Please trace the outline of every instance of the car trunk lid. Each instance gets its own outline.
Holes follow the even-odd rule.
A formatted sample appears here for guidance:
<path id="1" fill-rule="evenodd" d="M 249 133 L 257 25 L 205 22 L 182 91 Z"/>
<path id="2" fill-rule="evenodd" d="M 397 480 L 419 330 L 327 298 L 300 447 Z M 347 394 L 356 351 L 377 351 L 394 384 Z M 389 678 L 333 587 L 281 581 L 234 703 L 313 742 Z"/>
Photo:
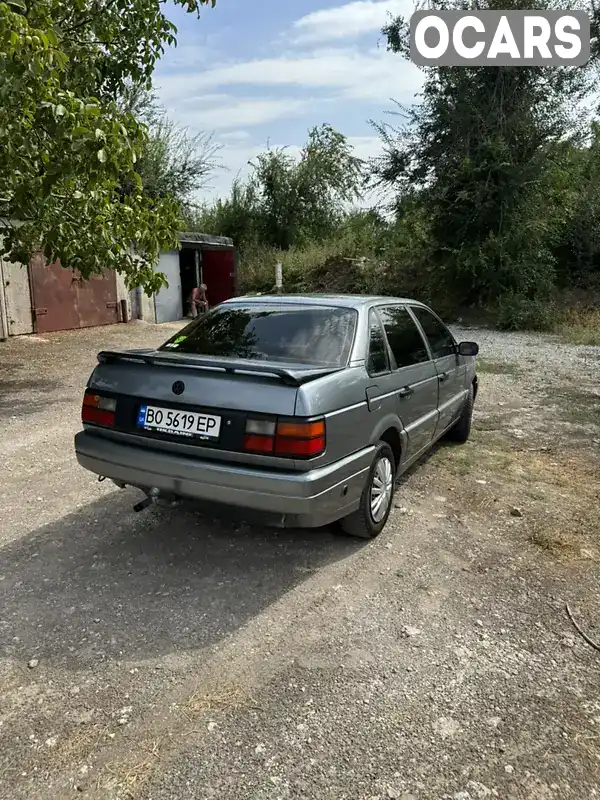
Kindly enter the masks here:
<path id="1" fill-rule="evenodd" d="M 97 429 L 100 435 L 125 438 L 147 447 L 184 452 L 212 459 L 258 462 L 279 461 L 289 469 L 293 463 L 273 456 L 258 456 L 244 452 L 244 438 L 248 419 L 294 418 L 299 387 L 306 382 L 338 370 L 307 365 L 290 365 L 258 363 L 247 360 L 187 356 L 150 350 L 134 351 L 104 351 L 98 354 L 98 364 L 88 383 L 88 391 L 115 400 L 114 425 Z M 186 421 L 194 415 L 218 425 L 218 435 L 191 435 L 147 427 L 148 408 L 183 414 Z"/>
<path id="2" fill-rule="evenodd" d="M 290 416 L 294 414 L 298 387 L 304 383 L 321 376 L 335 372 L 338 368 L 327 368 L 298 364 L 273 364 L 245 359 L 186 356 L 150 350 L 103 351 L 98 354 L 99 365 L 93 373 L 89 384 L 90 388 L 147 400 L 195 406 L 209 405 L 214 408 Z"/>

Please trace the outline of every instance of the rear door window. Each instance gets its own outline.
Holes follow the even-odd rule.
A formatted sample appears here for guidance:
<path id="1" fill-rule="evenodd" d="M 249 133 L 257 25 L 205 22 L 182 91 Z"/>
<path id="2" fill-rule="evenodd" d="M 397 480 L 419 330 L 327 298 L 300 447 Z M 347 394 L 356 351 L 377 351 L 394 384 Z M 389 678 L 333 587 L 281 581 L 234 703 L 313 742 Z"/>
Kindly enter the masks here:
<path id="1" fill-rule="evenodd" d="M 389 372 L 390 368 L 387 345 L 380 320 L 375 312 L 372 309 L 369 313 L 369 346 L 367 362 L 367 370 L 370 375 L 376 375 Z"/>
<path id="2" fill-rule="evenodd" d="M 298 363 L 328 367 L 341 367 L 347 364 L 353 343 L 358 313 L 353 308 L 289 305 L 262 305 L 258 304 L 220 306 L 202 315 L 158 349 L 166 351 L 204 356 L 251 359 L 285 363 Z"/>
<path id="3" fill-rule="evenodd" d="M 411 309 L 424 331 L 429 343 L 434 359 L 436 359 L 455 354 L 455 342 L 454 338 L 446 326 L 439 320 L 428 310 L 421 307 L 411 306 Z"/>
<path id="4" fill-rule="evenodd" d="M 395 307 L 383 307 L 378 309 L 383 323 L 388 342 L 398 369 L 404 367 L 429 361 L 430 357 L 424 340 L 412 317 L 404 307 L 399 306 Z"/>

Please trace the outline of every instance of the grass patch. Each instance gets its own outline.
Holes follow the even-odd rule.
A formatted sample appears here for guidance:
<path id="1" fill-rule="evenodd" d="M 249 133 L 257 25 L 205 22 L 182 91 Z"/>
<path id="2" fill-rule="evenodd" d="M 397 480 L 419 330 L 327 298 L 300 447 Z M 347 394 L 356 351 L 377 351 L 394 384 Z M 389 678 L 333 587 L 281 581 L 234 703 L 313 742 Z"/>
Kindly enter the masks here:
<path id="1" fill-rule="evenodd" d="M 451 474 L 462 476 L 469 474 L 476 468 L 478 463 L 480 454 L 475 449 L 471 448 L 445 447 L 436 454 L 436 465 L 445 468 Z"/>
<path id="2" fill-rule="evenodd" d="M 600 394 L 579 389 L 562 388 L 546 392 L 545 405 L 553 405 L 557 407 L 562 420 L 577 425 L 600 425 Z"/>
<path id="3" fill-rule="evenodd" d="M 533 525 L 529 538 L 531 543 L 555 556 L 561 556 L 578 553 L 581 549 L 581 540 L 580 536 L 572 532 L 561 530 L 552 525 L 546 526 L 542 524 Z"/>
<path id="4" fill-rule="evenodd" d="M 508 419 L 506 415 L 491 414 L 477 419 L 473 421 L 473 427 L 474 431 L 487 432 L 502 431 L 506 429 Z"/>
<path id="5" fill-rule="evenodd" d="M 468 446 L 451 446 L 443 448 L 436 456 L 436 462 L 452 475 L 460 477 L 468 476 L 479 477 L 485 472 L 504 474 L 511 466 L 513 459 L 511 442 L 503 436 L 485 434 L 484 436 L 478 435 L 473 437 L 474 441 Z M 481 434 L 481 429 L 478 425 L 477 433 Z"/>
<path id="6" fill-rule="evenodd" d="M 183 708 L 183 710 L 188 716 L 206 713 L 212 711 L 235 708 L 239 707 L 244 699 L 244 695 L 240 688 L 236 687 L 232 687 L 222 691 L 213 693 L 197 693 L 191 696 Z"/>
<path id="7" fill-rule="evenodd" d="M 585 345 L 600 346 L 600 309 L 572 309 L 566 313 L 564 321 L 558 327 L 557 332 L 568 341 L 577 345 Z"/>
<path id="8" fill-rule="evenodd" d="M 483 358 L 477 358 L 477 373 L 504 375 L 517 375 L 522 372 L 516 363 L 496 361 Z"/>
<path id="9" fill-rule="evenodd" d="M 143 753 L 139 760 L 128 762 L 107 764 L 104 769 L 103 774 L 97 782 L 97 788 L 107 790 L 118 790 L 122 796 L 132 800 L 139 797 L 143 793 L 154 774 L 159 764 L 161 754 L 160 750 L 162 742 L 158 741 L 147 741 L 139 748 Z"/>
<path id="10" fill-rule="evenodd" d="M 564 503 L 562 508 L 557 516 L 552 516 L 546 511 L 539 517 L 534 516 L 528 520 L 529 541 L 537 547 L 558 558 L 571 557 L 598 560 L 598 549 L 595 535 L 600 521 L 600 516 L 596 507 L 579 504 L 578 499 L 573 497 L 571 502 Z"/>

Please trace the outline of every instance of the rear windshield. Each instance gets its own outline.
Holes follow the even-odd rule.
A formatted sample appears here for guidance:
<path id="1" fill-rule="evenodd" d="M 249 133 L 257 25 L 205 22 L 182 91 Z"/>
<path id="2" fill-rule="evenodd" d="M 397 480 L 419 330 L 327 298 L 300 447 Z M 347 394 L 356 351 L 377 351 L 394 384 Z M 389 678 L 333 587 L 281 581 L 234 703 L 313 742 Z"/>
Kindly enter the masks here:
<path id="1" fill-rule="evenodd" d="M 330 367 L 341 367 L 347 364 L 353 341 L 357 317 L 356 310 L 348 308 L 309 306 L 239 306 L 233 307 L 218 307 L 200 316 L 158 349 L 166 351 L 207 356 L 253 359 L 275 362 L 298 363 Z"/>

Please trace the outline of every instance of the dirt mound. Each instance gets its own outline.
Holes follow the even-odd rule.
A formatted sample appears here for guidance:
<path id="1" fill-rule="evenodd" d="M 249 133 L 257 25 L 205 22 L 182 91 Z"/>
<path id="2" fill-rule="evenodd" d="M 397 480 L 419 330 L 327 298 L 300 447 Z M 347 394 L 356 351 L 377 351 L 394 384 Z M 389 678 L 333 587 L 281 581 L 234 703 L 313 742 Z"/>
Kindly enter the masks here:
<path id="1" fill-rule="evenodd" d="M 320 292 L 351 293 L 371 293 L 377 290 L 382 271 L 381 265 L 365 258 L 358 258 L 330 257 L 320 266 L 315 268 L 311 281 L 313 291 Z"/>

